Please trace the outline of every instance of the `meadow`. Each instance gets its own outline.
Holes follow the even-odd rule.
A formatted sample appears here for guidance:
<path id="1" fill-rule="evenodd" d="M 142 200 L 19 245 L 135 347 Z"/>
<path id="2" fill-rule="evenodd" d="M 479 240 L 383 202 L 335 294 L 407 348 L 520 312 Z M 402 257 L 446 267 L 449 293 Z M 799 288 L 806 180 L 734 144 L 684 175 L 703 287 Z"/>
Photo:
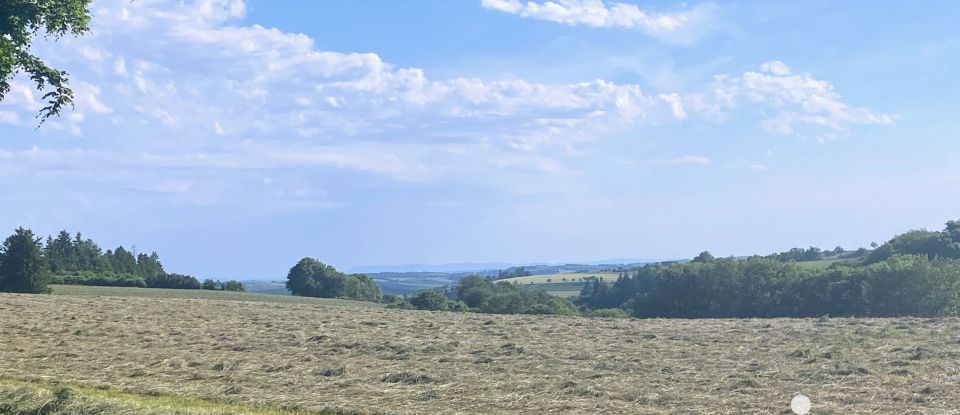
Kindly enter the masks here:
<path id="1" fill-rule="evenodd" d="M 578 296 L 583 286 L 589 283 L 591 277 L 599 279 L 603 277 L 603 281 L 610 282 L 616 281 L 620 274 L 615 272 L 579 273 L 561 273 L 534 275 L 528 276 L 508 278 L 501 280 L 513 283 L 525 289 L 530 289 L 541 290 L 553 295 L 565 298 L 570 298 Z"/>
<path id="2" fill-rule="evenodd" d="M 585 278 L 590 279 L 591 277 L 598 278 L 603 278 L 604 281 L 611 282 L 615 281 L 620 274 L 615 272 L 599 272 L 597 273 L 560 273 L 536 275 L 508 278 L 501 280 L 514 283 L 519 285 L 538 284 L 555 284 L 564 283 L 583 282 Z"/>
<path id="3" fill-rule="evenodd" d="M 815 414 L 880 413 L 952 414 L 960 404 L 960 319 L 852 319 L 626 320 L 394 310 L 337 300 L 288 301 L 252 294 L 202 293 L 215 298 L 182 298 L 195 292 L 133 289 L 55 287 L 55 295 L 0 295 L 0 413 L 163 414 L 262 414 L 593 413 L 789 413 L 789 400 L 799 392 L 812 398 Z"/>

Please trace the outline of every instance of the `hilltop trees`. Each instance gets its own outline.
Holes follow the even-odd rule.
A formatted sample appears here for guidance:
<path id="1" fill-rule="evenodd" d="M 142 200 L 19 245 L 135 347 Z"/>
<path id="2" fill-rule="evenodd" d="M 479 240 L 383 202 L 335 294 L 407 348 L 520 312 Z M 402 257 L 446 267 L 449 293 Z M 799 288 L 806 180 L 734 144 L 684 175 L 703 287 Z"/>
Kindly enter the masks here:
<path id="1" fill-rule="evenodd" d="M 708 251 L 704 251 L 702 252 L 692 259 L 692 262 L 710 262 L 715 260 L 715 257 Z"/>
<path id="2" fill-rule="evenodd" d="M 0 249 L 0 291 L 22 293 L 39 293 L 48 291 L 49 272 L 42 256 L 40 238 L 35 237 L 31 230 L 21 228 L 16 229 L 14 234 L 7 238 Z"/>
<path id="3" fill-rule="evenodd" d="M 705 259 L 703 254 L 692 262 L 648 265 L 622 276 L 612 285 L 595 282 L 584 287 L 576 303 L 587 309 L 622 308 L 636 317 L 694 318 L 853 316 L 960 316 L 960 221 L 949 221 L 942 231 L 915 230 L 896 236 L 870 253 L 863 249 L 858 254 L 825 268 L 803 267 L 798 263 L 820 258 L 825 255 L 817 248 L 797 249 L 765 257 Z M 830 252 L 837 258 L 845 251 L 838 247 Z"/>
<path id="4" fill-rule="evenodd" d="M 381 297 L 381 290 L 374 280 L 363 274 L 345 274 L 336 270 L 333 266 L 327 265 L 313 258 L 303 258 L 289 271 L 286 286 L 293 295 L 329 298 L 345 298 L 372 301 L 379 301 Z"/>

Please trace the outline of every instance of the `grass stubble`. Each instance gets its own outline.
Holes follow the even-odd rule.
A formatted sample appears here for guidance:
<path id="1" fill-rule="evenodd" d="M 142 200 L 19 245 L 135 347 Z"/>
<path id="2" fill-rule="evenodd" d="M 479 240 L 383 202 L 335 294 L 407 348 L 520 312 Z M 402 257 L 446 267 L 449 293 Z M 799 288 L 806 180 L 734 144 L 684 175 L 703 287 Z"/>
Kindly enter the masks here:
<path id="1" fill-rule="evenodd" d="M 0 401 L 0 413 L 158 413 L 211 414 L 228 413 L 301 414 L 352 413 L 373 414 L 630 413 L 789 414 L 789 400 L 799 392 L 812 398 L 814 414 L 882 413 L 911 414 L 952 414 L 960 407 L 960 319 L 812 319 L 622 320 L 390 310 L 346 301 L 275 302 L 227 299 L 143 298 L 126 291 L 99 290 L 57 296 L 0 294 Z"/>

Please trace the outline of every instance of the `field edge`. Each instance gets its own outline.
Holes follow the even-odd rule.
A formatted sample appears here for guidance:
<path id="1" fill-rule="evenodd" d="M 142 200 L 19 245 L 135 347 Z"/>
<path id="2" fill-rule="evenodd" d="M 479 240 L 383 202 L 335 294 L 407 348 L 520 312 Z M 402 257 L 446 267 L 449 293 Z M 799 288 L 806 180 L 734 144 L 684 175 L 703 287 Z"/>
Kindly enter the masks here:
<path id="1" fill-rule="evenodd" d="M 33 379 L 0 378 L 0 415 L 63 415 L 81 413 L 90 415 L 119 413 L 140 414 L 226 415 L 230 414 L 243 415 L 373 415 L 365 412 L 334 408 L 310 409 L 247 404 L 208 399 L 170 395 L 136 393 L 116 388 L 91 387 L 83 385 Z"/>

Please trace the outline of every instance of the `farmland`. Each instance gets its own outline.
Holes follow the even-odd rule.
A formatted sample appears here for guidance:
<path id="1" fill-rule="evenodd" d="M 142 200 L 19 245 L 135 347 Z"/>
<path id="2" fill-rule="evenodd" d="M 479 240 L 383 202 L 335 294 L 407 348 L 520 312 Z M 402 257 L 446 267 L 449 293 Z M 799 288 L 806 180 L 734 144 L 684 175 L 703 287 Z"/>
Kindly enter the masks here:
<path id="1" fill-rule="evenodd" d="M 165 292 L 162 299 L 142 297 L 143 290 L 86 288 L 80 293 L 57 287 L 58 296 L 0 294 L 0 393 L 8 413 L 25 412 L 53 402 L 47 413 L 192 413 L 197 414 L 230 413 L 421 413 L 785 413 L 794 394 L 804 393 L 813 399 L 815 413 L 948 413 L 960 403 L 960 319 L 866 319 L 618 320 L 390 310 L 337 299 L 279 303 L 268 296 L 235 293 L 233 298 L 181 298 L 185 292 Z"/>
<path id="2" fill-rule="evenodd" d="M 612 272 L 579 273 L 559 273 L 535 275 L 509 278 L 501 280 L 516 284 L 521 287 L 527 289 L 531 289 L 542 290 L 554 295 L 567 298 L 578 295 L 583 286 L 593 279 L 601 279 L 606 282 L 614 282 L 618 277 L 620 273 Z"/>
<path id="3" fill-rule="evenodd" d="M 619 273 L 613 272 L 599 272 L 595 273 L 558 273 L 508 278 L 502 280 L 520 285 L 537 284 L 544 284 L 572 282 L 581 282 L 595 278 L 601 278 L 605 281 L 612 282 L 618 278 Z"/>

